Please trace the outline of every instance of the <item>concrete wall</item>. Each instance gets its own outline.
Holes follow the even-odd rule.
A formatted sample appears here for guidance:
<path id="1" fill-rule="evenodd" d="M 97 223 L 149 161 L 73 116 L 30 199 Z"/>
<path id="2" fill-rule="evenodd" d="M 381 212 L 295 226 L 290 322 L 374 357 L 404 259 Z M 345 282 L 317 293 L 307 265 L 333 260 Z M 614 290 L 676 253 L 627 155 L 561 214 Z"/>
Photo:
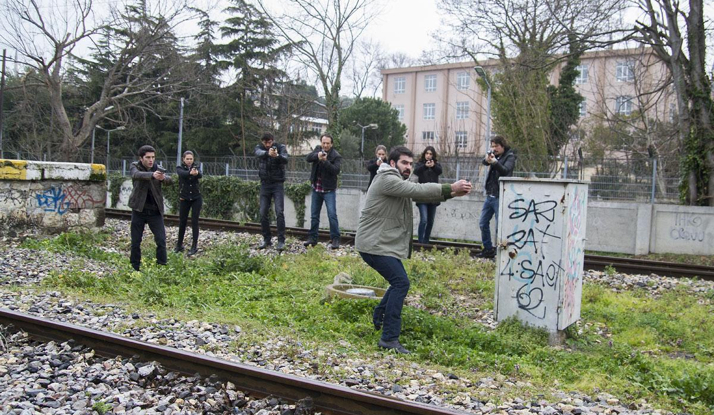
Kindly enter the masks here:
<path id="1" fill-rule="evenodd" d="M 671 205 L 654 205 L 642 203 L 625 203 L 588 201 L 585 250 L 642 255 L 649 253 L 683 253 L 699 255 L 714 255 L 714 208 Z M 432 237 L 474 241 L 480 241 L 481 236 L 478 224 L 484 198 L 482 194 L 473 194 L 465 197 L 452 199 L 438 206 Z M 337 198 L 338 218 L 341 229 L 351 231 L 356 230 L 366 194 L 359 189 L 338 189 Z M 285 217 L 287 226 L 297 226 L 294 206 L 291 200 L 285 197 Z M 125 209 L 131 190 L 131 181 L 127 180 L 122 186 L 118 208 Z M 305 227 L 309 229 L 311 198 L 309 194 L 306 199 Z M 322 230 L 329 227 L 326 211 L 323 205 L 320 223 Z M 416 236 L 419 218 L 418 210 L 414 204 L 414 235 Z M 491 221 L 492 238 L 495 242 L 495 220 Z"/>
<path id="2" fill-rule="evenodd" d="M 10 160 L 0 160 L 0 234 L 12 236 L 31 228 L 40 233 L 56 233 L 75 228 L 93 228 L 103 226 L 106 189 L 106 174 L 104 165 Z"/>

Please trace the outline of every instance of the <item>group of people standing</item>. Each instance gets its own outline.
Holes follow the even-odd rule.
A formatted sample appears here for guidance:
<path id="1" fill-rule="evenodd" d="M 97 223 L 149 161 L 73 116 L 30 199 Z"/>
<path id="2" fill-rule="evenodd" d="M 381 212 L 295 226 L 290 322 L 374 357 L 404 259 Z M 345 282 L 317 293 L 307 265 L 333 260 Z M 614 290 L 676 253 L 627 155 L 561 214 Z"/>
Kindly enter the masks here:
<path id="1" fill-rule="evenodd" d="M 419 243 L 429 243 L 437 205 L 449 199 L 469 194 L 472 188 L 471 182 L 462 179 L 450 184 L 439 184 L 439 177 L 443 172 L 434 147 L 427 146 L 415 165 L 412 151 L 404 147 L 395 147 L 388 154 L 385 146 L 379 145 L 375 151 L 375 158 L 367 163 L 370 179 L 365 204 L 360 216 L 354 247 L 368 266 L 374 269 L 389 283 L 389 287 L 373 311 L 372 318 L 375 330 L 383 330 L 377 346 L 401 353 L 410 353 L 399 341 L 403 303 L 411 284 L 401 260 L 411 256 L 412 226 L 412 201 L 416 202 L 420 215 L 418 238 Z M 139 148 L 139 160 L 131 165 L 131 175 L 134 185 L 129 204 L 132 209 L 130 261 L 135 270 L 139 271 L 141 255 L 140 245 L 145 225 L 149 225 L 157 245 L 156 258 L 158 264 L 165 265 L 167 260 L 163 211 L 162 183 L 171 183 L 171 177 L 155 163 L 155 151 L 150 145 Z M 322 205 L 326 205 L 330 228 L 330 248 L 340 248 L 340 234 L 336 208 L 336 193 L 342 158 L 334 148 L 332 135 L 322 134 L 319 145 L 305 158 L 311 165 L 311 224 L 305 246 L 316 246 Z M 269 219 L 270 206 L 274 203 L 278 235 L 276 250 L 285 248 L 284 186 L 288 153 L 284 144 L 276 144 L 272 134 L 266 132 L 253 152 L 259 161 L 260 193 L 260 215 L 263 240 L 258 249 L 264 249 L 273 245 Z M 491 257 L 495 255 L 489 224 L 493 215 L 498 219 L 499 178 L 512 175 L 517 157 L 500 135 L 491 139 L 490 150 L 482 162 L 490 168 L 485 185 L 486 197 L 479 222 L 484 248 L 482 256 Z M 195 155 L 188 151 L 183 154 L 182 164 L 177 169 L 180 189 L 179 204 L 180 221 L 179 236 L 175 250 L 181 253 L 189 210 L 192 214 L 193 243 L 189 255 L 197 253 L 198 220 L 202 203 L 198 182 L 202 175 L 195 163 Z"/>

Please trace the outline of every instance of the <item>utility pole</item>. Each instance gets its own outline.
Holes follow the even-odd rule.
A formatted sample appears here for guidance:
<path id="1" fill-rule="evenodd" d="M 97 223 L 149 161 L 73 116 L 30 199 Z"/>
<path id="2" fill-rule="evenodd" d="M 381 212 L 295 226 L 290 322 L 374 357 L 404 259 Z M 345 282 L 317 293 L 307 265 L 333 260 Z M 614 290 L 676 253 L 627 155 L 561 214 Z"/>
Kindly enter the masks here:
<path id="1" fill-rule="evenodd" d="M 2 70 L 1 78 L 0 83 L 0 159 L 4 158 L 3 149 L 3 142 L 4 120 L 4 113 L 3 108 L 5 83 L 6 63 L 6 49 L 3 49 Z"/>
<path id="2" fill-rule="evenodd" d="M 177 153 L 176 166 L 181 166 L 182 140 L 182 132 L 183 118 L 184 100 L 183 96 L 180 100 L 180 110 L 179 125 L 178 142 Z"/>

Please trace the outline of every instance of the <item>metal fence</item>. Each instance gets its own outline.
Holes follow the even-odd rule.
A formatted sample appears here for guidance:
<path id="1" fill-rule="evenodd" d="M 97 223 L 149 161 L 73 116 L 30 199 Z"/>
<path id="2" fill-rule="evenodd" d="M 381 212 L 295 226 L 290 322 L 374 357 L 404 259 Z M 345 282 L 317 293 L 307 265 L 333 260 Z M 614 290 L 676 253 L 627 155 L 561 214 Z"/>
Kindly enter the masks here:
<path id="1" fill-rule="evenodd" d="M 573 160 L 552 158 L 535 164 L 529 159 L 531 165 L 536 164 L 547 167 L 545 172 L 528 171 L 523 169 L 521 161 L 517 162 L 514 177 L 528 177 L 583 180 L 589 182 L 589 196 L 591 200 L 616 201 L 635 201 L 651 203 L 679 203 L 679 188 L 680 178 L 676 174 L 663 171 L 657 164 L 658 159 L 641 159 L 636 161 L 629 159 L 581 159 Z M 205 175 L 220 176 L 234 176 L 245 180 L 258 181 L 258 160 L 254 157 L 231 156 L 221 157 L 204 157 L 200 157 L 201 169 Z M 439 160 L 444 171 L 439 180 L 443 183 L 450 183 L 458 179 L 469 179 L 474 185 L 474 191 L 479 192 L 483 190 L 487 167 L 482 165 L 482 157 L 444 157 Z M 340 187 L 366 189 L 369 182 L 369 174 L 365 168 L 366 160 L 346 159 L 342 162 L 340 178 Z M 287 169 L 287 181 L 297 183 L 309 180 L 311 165 L 307 163 L 304 156 L 290 157 Z M 131 163 L 136 161 L 136 157 L 110 158 L 108 172 L 127 175 Z M 170 172 L 175 171 L 176 165 L 175 159 L 169 159 L 165 154 L 159 154 L 157 161 Z M 5 151 L 5 158 L 22 158 L 28 154 Z M 89 162 L 89 154 L 79 154 L 83 162 Z M 106 157 L 99 157 L 94 162 L 101 163 L 106 162 Z"/>

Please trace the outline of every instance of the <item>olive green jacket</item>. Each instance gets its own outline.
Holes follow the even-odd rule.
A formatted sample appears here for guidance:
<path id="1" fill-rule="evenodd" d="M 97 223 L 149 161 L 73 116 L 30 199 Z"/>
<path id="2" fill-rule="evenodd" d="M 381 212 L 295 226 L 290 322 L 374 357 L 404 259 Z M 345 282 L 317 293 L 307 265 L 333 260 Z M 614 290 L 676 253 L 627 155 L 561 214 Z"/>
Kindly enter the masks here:
<path id="1" fill-rule="evenodd" d="M 377 255 L 389 256 L 404 259 L 410 257 L 413 234 L 413 214 L 412 199 L 422 202 L 434 203 L 444 201 L 451 198 L 451 184 L 428 183 L 420 184 L 403 179 L 397 169 L 383 162 L 368 190 L 365 204 L 361 214 L 355 241 L 356 251 Z"/>

